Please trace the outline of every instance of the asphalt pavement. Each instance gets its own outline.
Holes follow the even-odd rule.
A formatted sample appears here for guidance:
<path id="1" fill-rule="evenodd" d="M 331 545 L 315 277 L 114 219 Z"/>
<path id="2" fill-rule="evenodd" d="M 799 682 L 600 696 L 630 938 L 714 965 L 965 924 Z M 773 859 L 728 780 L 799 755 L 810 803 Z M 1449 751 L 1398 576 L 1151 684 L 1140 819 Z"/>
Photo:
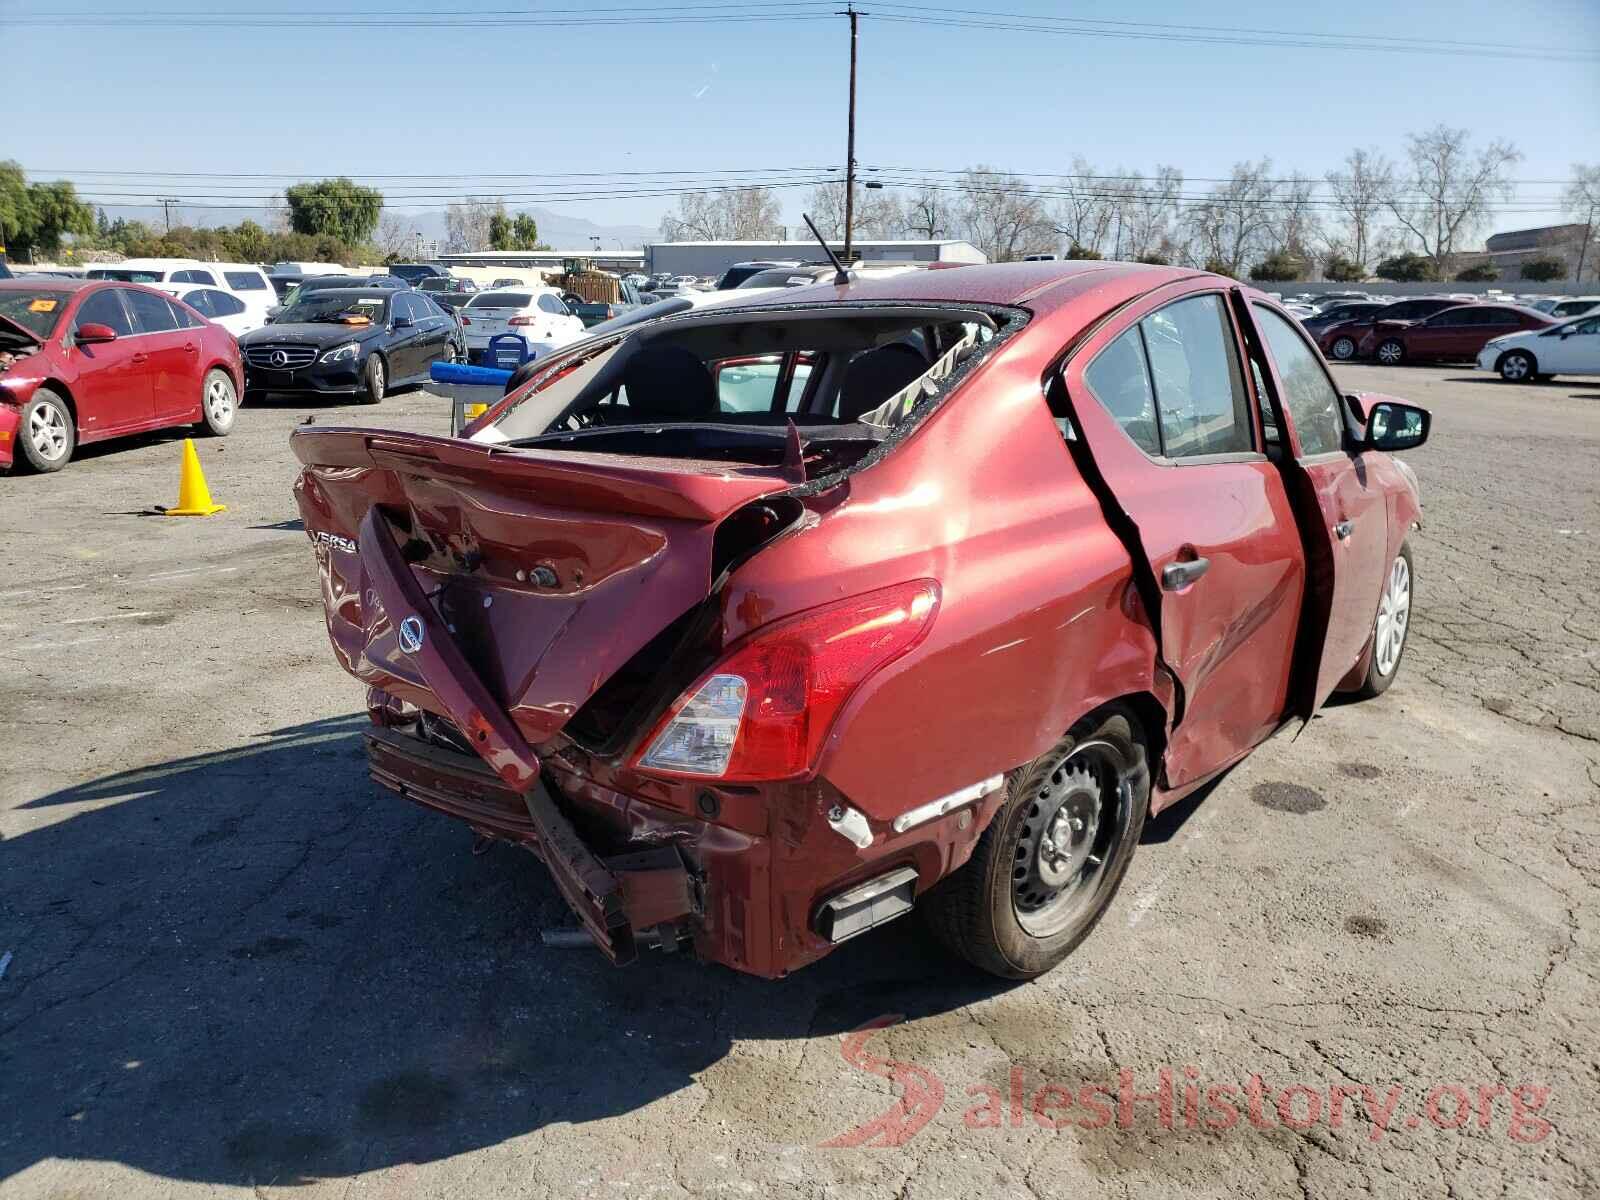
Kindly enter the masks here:
<path id="1" fill-rule="evenodd" d="M 1430 405 L 1433 439 L 1411 456 L 1424 494 L 1410 644 L 1396 685 L 1376 702 L 1333 705 L 1297 738 L 1281 737 L 1148 830 L 1113 910 L 1067 965 L 1026 986 L 980 978 L 941 954 L 913 917 L 871 933 L 785 981 L 765 982 L 669 956 L 615 971 L 596 952 L 543 946 L 539 932 L 572 922 L 537 861 L 507 847 L 474 857 L 468 829 L 379 793 L 363 772 L 361 687 L 338 670 L 327 647 L 310 548 L 292 500 L 287 433 L 303 419 L 444 431 L 445 406 L 421 392 L 392 397 L 377 409 L 285 401 L 243 409 L 233 437 L 197 443 L 221 516 L 199 521 L 147 515 L 176 497 L 179 437 L 167 434 L 89 448 L 60 475 L 0 479 L 0 1197 L 397 1196 L 667 1197 L 706 1194 L 821 1197 L 1418 1196 L 1586 1197 L 1600 1189 L 1600 381 L 1510 386 L 1463 369 L 1342 366 L 1341 383 Z"/>

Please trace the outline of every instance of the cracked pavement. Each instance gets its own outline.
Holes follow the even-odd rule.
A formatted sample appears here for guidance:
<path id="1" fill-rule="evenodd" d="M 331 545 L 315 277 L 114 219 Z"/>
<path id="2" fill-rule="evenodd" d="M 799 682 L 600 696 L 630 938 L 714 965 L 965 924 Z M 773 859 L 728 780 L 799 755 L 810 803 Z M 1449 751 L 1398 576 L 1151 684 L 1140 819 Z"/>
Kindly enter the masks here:
<path id="1" fill-rule="evenodd" d="M 0 992 L 0 1196 L 671 1196 L 721 1194 L 819 1197 L 1346 1196 L 1580 1197 L 1600 1194 L 1600 818 L 1600 385 L 1566 381 L 1514 387 L 1457 369 L 1349 367 L 1340 382 L 1432 406 L 1433 440 L 1408 458 L 1421 477 L 1426 527 L 1415 535 L 1416 608 L 1400 680 L 1377 702 L 1333 706 L 1297 739 L 1281 737 L 1148 831 L 1113 909 L 1077 954 L 1049 977 L 1018 987 L 974 976 L 937 951 L 913 918 L 872 933 L 786 981 L 768 983 L 659 955 L 617 972 L 594 952 L 543 947 L 538 931 L 572 922 L 537 862 L 505 847 L 475 858 L 468 830 L 380 793 L 364 778 L 359 691 L 327 653 L 310 550 L 296 521 L 285 435 L 303 417 L 441 430 L 444 406 L 419 393 L 392 397 L 378 411 L 284 403 L 245 409 L 233 438 L 198 443 L 213 492 L 229 513 L 203 522 L 136 515 L 176 490 L 177 439 L 163 435 L 92 448 L 61 475 L 0 480 L 0 953 L 13 952 Z M 1231 1085 L 1241 1114 L 1252 1075 L 1267 1091 L 1259 1113 L 1213 1129 L 1206 1088 Z M 1116 1112 L 1123 1069 L 1138 1094 L 1157 1093 L 1163 1067 L 1174 1081 L 1170 1129 L 1153 1098 Z M 1045 1084 L 1068 1090 L 1062 1128 L 1047 1128 L 1031 1107 Z M 890 1111 L 881 1145 L 823 1146 Z M 904 1018 L 867 1038 L 852 1066 L 842 1035 L 891 1014 Z M 1186 1119 L 1187 1086 L 1198 1090 L 1201 1120 Z"/>

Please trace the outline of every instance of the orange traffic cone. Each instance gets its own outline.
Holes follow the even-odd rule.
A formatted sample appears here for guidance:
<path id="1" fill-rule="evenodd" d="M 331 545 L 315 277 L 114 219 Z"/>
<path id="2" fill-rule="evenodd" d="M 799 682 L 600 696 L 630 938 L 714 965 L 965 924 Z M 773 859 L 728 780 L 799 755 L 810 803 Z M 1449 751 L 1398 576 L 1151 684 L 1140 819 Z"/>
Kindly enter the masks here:
<path id="1" fill-rule="evenodd" d="M 192 439 L 185 438 L 183 445 L 178 505 L 174 507 L 165 509 L 165 516 L 207 516 L 226 511 L 226 505 L 213 503 Z"/>

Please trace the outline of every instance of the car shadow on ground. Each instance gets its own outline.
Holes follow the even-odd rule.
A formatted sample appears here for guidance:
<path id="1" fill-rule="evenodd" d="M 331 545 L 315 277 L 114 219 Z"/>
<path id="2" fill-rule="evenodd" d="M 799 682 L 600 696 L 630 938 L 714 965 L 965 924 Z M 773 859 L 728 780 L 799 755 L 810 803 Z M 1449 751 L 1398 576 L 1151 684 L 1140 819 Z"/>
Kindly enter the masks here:
<path id="1" fill-rule="evenodd" d="M 592 951 L 544 947 L 539 931 L 574 923 L 536 859 L 506 846 L 475 858 L 468 829 L 380 792 L 366 777 L 360 735 L 366 720 L 353 716 L 278 729 L 232 749 L 104 777 L 30 800 L 20 810 L 53 823 L 0 841 L 0 952 L 15 951 L 0 990 L 0 1075 L 9 1098 L 0 1131 L 0 1180 L 47 1159 L 116 1161 L 167 1178 L 232 1184 L 284 1184 L 451 1157 L 559 1122 L 579 1123 L 627 1113 L 684 1088 L 740 1041 L 843 1033 L 887 1012 L 921 1017 L 963 1006 L 1010 986 L 954 963 L 909 918 L 857 939 L 789 979 L 770 983 L 677 956 L 651 955 L 620 971 Z"/>

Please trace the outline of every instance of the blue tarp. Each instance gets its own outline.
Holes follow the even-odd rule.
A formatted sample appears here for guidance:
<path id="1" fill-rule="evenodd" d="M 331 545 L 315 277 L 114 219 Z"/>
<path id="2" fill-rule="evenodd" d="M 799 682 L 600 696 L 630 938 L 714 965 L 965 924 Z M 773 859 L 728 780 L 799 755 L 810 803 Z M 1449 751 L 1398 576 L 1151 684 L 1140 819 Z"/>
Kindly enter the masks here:
<path id="1" fill-rule="evenodd" d="M 430 375 L 433 381 L 446 384 L 503 388 L 511 377 L 513 371 L 502 369 L 436 361 L 430 367 Z"/>

